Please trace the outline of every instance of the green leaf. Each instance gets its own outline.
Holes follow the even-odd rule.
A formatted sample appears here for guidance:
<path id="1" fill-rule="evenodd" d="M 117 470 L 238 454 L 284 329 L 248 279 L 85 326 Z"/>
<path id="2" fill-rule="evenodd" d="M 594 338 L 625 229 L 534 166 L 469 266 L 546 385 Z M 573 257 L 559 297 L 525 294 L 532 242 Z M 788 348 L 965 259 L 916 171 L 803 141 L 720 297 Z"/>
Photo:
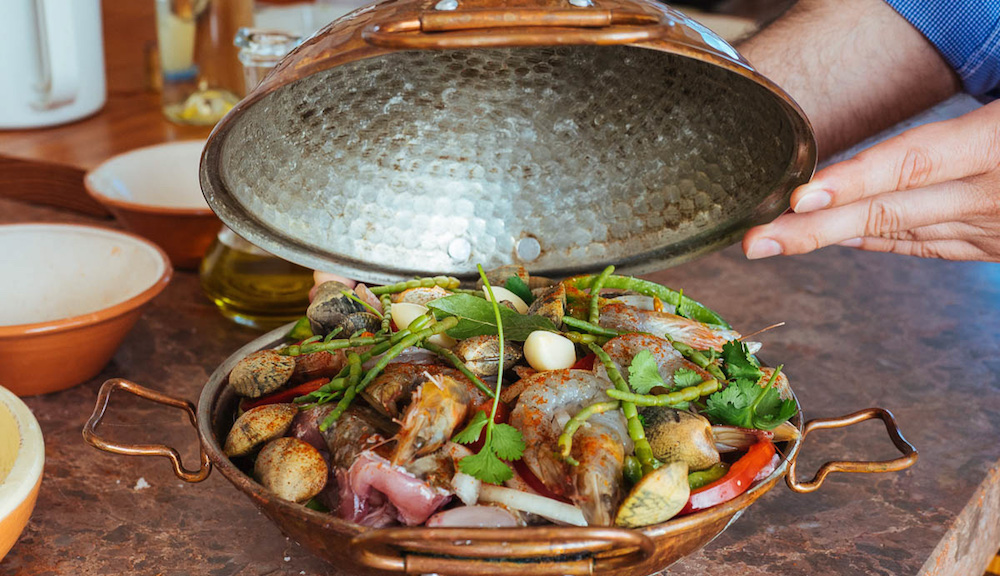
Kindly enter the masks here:
<path id="1" fill-rule="evenodd" d="M 701 375 L 693 370 L 683 368 L 676 370 L 673 374 L 673 383 L 675 387 L 687 387 L 696 385 L 701 383 L 703 379 Z"/>
<path id="2" fill-rule="evenodd" d="M 476 442 L 481 435 L 483 429 L 486 425 L 488 421 L 488 417 L 485 411 L 482 410 L 477 412 L 466 427 L 452 438 L 455 443 L 468 444 Z"/>
<path id="3" fill-rule="evenodd" d="M 493 449 L 499 458 L 506 460 L 517 460 L 521 458 L 526 446 L 521 433 L 518 429 L 508 424 L 501 423 L 494 426 L 490 444 Z"/>
<path id="4" fill-rule="evenodd" d="M 649 394 L 651 389 L 657 386 L 664 386 L 665 384 L 659 373 L 658 365 L 649 350 L 642 350 L 634 356 L 628 369 L 629 375 L 629 385 L 637 394 Z"/>
<path id="5" fill-rule="evenodd" d="M 448 335 L 459 340 L 482 335 L 494 335 L 498 333 L 493 303 L 488 300 L 467 294 L 455 294 L 429 302 L 427 306 L 434 310 L 436 317 L 454 316 L 460 318 L 457 326 L 447 331 Z M 499 307 L 505 340 L 524 341 L 531 332 L 539 330 L 556 331 L 556 328 L 549 319 L 536 315 L 522 315 L 504 306 Z"/>
<path id="6" fill-rule="evenodd" d="M 773 388 L 766 392 L 764 397 L 757 406 L 753 424 L 755 428 L 766 430 L 771 430 L 790 418 L 796 413 L 797 409 L 796 403 L 790 399 L 781 401 L 779 392 Z"/>
<path id="7" fill-rule="evenodd" d="M 485 446 L 479 453 L 465 457 L 459 461 L 459 470 L 464 473 L 489 483 L 496 484 L 501 484 L 513 477 L 513 473 L 509 466 L 499 459 L 494 453 L 492 449 L 488 449 Z"/>
<path id="8" fill-rule="evenodd" d="M 723 389 L 710 395 L 707 400 L 706 416 L 711 420 L 720 423 L 747 428 L 752 428 L 753 420 L 750 407 L 760 390 L 753 381 L 745 380 L 736 380 Z"/>
<path id="9" fill-rule="evenodd" d="M 504 287 L 522 299 L 527 304 L 530 306 L 535 299 L 528 285 L 518 276 L 515 275 L 508 278 L 505 283 Z"/>
<path id="10" fill-rule="evenodd" d="M 737 340 L 732 340 L 727 342 L 723 345 L 722 358 L 724 362 L 723 370 L 729 379 L 745 379 L 752 380 L 755 384 L 763 375 L 755 358 L 750 354 L 746 344 Z"/>

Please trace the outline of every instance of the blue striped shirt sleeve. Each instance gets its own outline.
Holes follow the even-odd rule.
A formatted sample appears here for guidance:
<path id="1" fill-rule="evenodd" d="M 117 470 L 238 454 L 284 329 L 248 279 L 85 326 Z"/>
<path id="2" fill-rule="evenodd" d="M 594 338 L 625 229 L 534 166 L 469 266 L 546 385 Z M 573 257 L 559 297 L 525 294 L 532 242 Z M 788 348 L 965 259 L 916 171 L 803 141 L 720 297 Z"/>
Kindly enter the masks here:
<path id="1" fill-rule="evenodd" d="M 977 96 L 1000 96 L 1000 0 L 884 0 L 896 11 L 913 25 L 933 44 L 959 76 L 966 91 Z"/>

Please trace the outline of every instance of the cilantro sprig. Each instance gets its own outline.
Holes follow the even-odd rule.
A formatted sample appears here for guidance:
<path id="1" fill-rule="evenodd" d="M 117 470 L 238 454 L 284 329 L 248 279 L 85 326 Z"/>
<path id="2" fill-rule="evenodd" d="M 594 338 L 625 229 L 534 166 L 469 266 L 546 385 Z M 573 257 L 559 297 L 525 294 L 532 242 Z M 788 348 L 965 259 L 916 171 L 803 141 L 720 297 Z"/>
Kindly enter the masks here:
<path id="1" fill-rule="evenodd" d="M 633 357 L 628 369 L 629 375 L 628 382 L 633 391 L 639 394 L 649 394 L 654 387 L 668 387 L 660 374 L 658 366 L 653 356 L 649 350 L 642 350 Z M 691 369 L 679 368 L 672 374 L 673 387 L 680 388 L 696 385 L 703 381 L 703 377 Z"/>
<path id="2" fill-rule="evenodd" d="M 781 400 L 779 392 L 773 387 L 783 366 L 775 369 L 765 386 L 761 387 L 758 383 L 764 374 L 744 343 L 735 340 L 726 343 L 722 350 L 723 370 L 729 379 L 729 385 L 724 389 L 708 397 L 706 415 L 714 421 L 745 428 L 771 430 L 794 415 L 796 411 L 796 404 L 792 399 Z"/>
<path id="3" fill-rule="evenodd" d="M 460 471 L 488 483 L 501 484 L 513 477 L 513 471 L 504 461 L 513 461 L 521 458 L 526 446 L 520 431 L 509 425 L 495 422 L 502 386 L 504 358 L 504 335 L 500 309 L 489 282 L 481 265 L 478 268 L 494 309 L 498 337 L 501 344 L 499 354 L 499 368 L 493 405 L 489 416 L 483 411 L 479 411 L 465 428 L 453 437 L 454 442 L 468 444 L 477 441 L 485 430 L 484 444 L 478 453 L 462 458 L 458 463 Z"/>

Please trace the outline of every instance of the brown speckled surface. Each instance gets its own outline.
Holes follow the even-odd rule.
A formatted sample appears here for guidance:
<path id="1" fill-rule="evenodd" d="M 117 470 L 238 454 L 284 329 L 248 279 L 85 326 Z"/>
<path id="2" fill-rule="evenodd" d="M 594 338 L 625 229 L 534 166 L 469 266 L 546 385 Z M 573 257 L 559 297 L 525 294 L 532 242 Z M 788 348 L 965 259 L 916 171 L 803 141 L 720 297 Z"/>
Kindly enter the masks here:
<path id="1" fill-rule="evenodd" d="M 913 575 L 981 573 L 1000 536 L 1000 265 L 929 261 L 834 248 L 806 256 L 749 263 L 733 248 L 691 264 L 652 276 L 715 308 L 745 333 L 782 320 L 788 324 L 765 335 L 764 360 L 784 364 L 808 417 L 841 415 L 870 405 L 892 409 L 908 439 L 920 450 L 920 463 L 905 473 L 864 476 L 833 475 L 818 492 L 801 496 L 779 484 L 712 544 L 670 568 L 668 574 L 686 576 L 829 574 Z M 108 377 L 121 376 L 195 401 L 208 374 L 233 351 L 257 335 L 224 320 L 201 295 L 196 276 L 179 272 L 165 292 L 153 302 L 102 375 L 69 391 L 25 399 L 40 421 L 46 439 L 46 469 L 37 507 L 23 537 L 0 566 L 0 576 L 45 576 L 59 574 L 263 575 L 336 574 L 337 569 L 314 558 L 280 532 L 218 474 L 192 486 L 175 479 L 165 459 L 123 457 L 100 453 L 84 444 L 80 432 L 93 407 L 99 385 Z M 170 443 L 180 449 L 188 464 L 196 459 L 196 434 L 181 414 L 116 395 L 104 432 L 117 438 Z M 799 469 L 810 474 L 824 459 L 846 457 L 891 457 L 895 454 L 880 424 L 868 422 L 850 431 L 821 431 L 805 443 Z M 87 221 L 67 213 L 0 201 L 0 223 L 35 220 Z"/>

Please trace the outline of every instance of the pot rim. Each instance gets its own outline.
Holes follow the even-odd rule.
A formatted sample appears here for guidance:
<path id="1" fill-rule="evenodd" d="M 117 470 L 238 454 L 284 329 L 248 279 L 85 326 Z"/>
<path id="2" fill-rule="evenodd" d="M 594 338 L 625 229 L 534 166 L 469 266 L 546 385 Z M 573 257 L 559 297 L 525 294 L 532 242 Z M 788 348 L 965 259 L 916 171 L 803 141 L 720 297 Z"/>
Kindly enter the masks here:
<path id="1" fill-rule="evenodd" d="M 228 374 L 239 360 L 251 353 L 288 341 L 286 335 L 295 323 L 293 322 L 266 333 L 237 350 L 217 367 L 202 390 L 197 407 L 197 425 L 201 443 L 212 463 L 231 483 L 256 501 L 306 518 L 309 522 L 337 528 L 354 536 L 366 532 L 391 528 L 371 528 L 352 523 L 330 513 L 317 511 L 298 503 L 278 498 L 229 460 L 214 433 L 214 415 L 220 399 L 228 384 Z M 792 395 L 798 410 L 791 420 L 799 431 L 800 437 L 789 441 L 784 456 L 771 474 L 734 499 L 710 508 L 674 518 L 662 523 L 636 529 L 649 538 L 657 539 L 685 532 L 729 516 L 734 520 L 739 513 L 767 492 L 787 473 L 789 466 L 797 457 L 801 446 L 803 427 L 803 414 L 798 400 L 793 391 Z M 562 529 L 568 535 L 579 528 L 565 525 Z"/>

